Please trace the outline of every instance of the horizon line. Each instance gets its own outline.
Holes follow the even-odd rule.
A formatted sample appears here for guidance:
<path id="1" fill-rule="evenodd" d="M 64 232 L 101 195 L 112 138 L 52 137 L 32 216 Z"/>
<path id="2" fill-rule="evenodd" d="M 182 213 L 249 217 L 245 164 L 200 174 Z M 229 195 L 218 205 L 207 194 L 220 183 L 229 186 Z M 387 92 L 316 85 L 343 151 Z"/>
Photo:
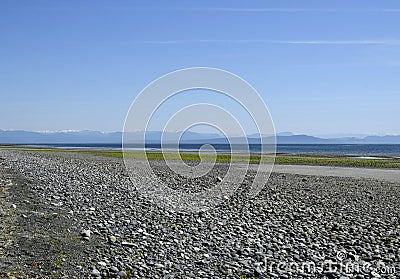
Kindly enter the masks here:
<path id="1" fill-rule="evenodd" d="M 400 136 L 400 133 L 371 134 L 369 133 L 349 133 L 341 132 L 325 134 L 323 133 L 298 133 L 287 131 L 275 132 L 276 136 L 283 133 L 292 133 L 288 136 L 300 136 L 304 135 L 306 136 L 321 137 L 328 136 L 332 138 L 359 138 L 371 136 L 378 136 L 382 137 L 387 136 Z M 91 132 L 98 132 L 103 134 L 120 133 L 125 133 L 122 131 L 117 131 L 119 130 L 111 131 L 90 130 L 86 129 L 80 130 L 75 129 L 55 130 L 35 130 L 13 129 L 0 129 L 0 132 L 31 132 L 44 134 L 59 133 L 68 133 Z M 148 131 L 133 131 L 136 132 L 164 132 L 159 130 L 150 130 Z M 213 134 L 218 135 L 216 133 L 192 132 L 199 134 Z M 170 133 L 178 133 L 184 131 L 164 131 Z M 250 136 L 258 133 L 252 133 L 245 136 Z M 333 136 L 336 134 L 338 135 L 343 134 L 343 136 Z M 271 136 L 269 135 L 262 135 L 265 136 Z M 357 137 L 361 135 L 363 137 Z"/>

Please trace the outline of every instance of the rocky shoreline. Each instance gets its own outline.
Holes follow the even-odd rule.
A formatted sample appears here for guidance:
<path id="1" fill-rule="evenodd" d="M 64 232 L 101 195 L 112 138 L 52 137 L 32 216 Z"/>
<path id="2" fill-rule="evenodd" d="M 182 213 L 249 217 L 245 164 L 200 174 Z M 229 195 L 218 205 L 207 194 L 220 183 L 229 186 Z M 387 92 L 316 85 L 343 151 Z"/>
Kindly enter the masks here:
<path id="1" fill-rule="evenodd" d="M 400 183 L 377 180 L 273 173 L 267 185 L 255 199 L 249 199 L 241 192 L 250 182 L 254 173 L 249 173 L 238 193 L 212 210 L 195 214 L 166 211 L 141 196 L 131 184 L 121 159 L 84 154 L 51 152 L 34 152 L 0 149 L 0 242 L 0 276 L 6 278 L 253 278 L 400 278 Z M 179 188 L 180 178 L 169 174 L 168 179 Z M 215 171 L 223 174 L 227 165 L 219 164 Z M 197 185 L 211 183 L 214 178 L 206 177 L 203 182 L 197 181 Z M 162 173 L 163 166 L 159 165 L 156 172 Z"/>

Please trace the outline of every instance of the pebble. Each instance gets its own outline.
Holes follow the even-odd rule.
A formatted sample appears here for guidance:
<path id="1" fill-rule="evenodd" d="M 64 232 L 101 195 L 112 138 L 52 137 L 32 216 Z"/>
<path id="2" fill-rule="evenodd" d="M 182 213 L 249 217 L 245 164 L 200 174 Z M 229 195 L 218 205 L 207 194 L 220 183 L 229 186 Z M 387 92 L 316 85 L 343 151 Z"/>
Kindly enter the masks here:
<path id="1" fill-rule="evenodd" d="M 100 276 L 101 275 L 100 271 L 96 270 L 98 269 L 94 269 L 91 271 L 91 275 L 96 276 Z"/>
<path id="2" fill-rule="evenodd" d="M 80 232 L 80 233 L 82 237 L 85 237 L 90 238 L 91 234 L 91 231 L 89 230 L 85 230 L 85 229 Z"/>
<path id="3" fill-rule="evenodd" d="M 100 260 L 97 264 L 100 266 L 104 267 L 108 266 L 107 265 L 105 262 L 101 261 Z"/>
<path id="4" fill-rule="evenodd" d="M 114 266 L 111 266 L 110 269 L 111 272 L 116 273 L 120 270 L 116 267 Z"/>
<path id="5" fill-rule="evenodd" d="M 118 276 L 122 277 L 126 277 L 127 275 L 128 274 L 124 271 L 119 271 L 118 274 Z"/>
<path id="6" fill-rule="evenodd" d="M 123 241 L 121 244 L 123 246 L 130 247 L 134 247 L 135 246 L 134 243 L 128 242 Z"/>
<path id="7" fill-rule="evenodd" d="M 110 242 L 115 243 L 116 241 L 116 237 L 113 235 L 111 235 L 108 237 Z"/>

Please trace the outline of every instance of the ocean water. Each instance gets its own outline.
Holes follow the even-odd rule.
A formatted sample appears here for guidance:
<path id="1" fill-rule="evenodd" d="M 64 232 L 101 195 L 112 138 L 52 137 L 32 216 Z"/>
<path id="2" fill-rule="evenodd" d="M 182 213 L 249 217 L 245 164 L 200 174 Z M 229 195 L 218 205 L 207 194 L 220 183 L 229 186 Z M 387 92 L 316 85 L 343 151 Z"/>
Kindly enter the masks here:
<path id="1" fill-rule="evenodd" d="M 297 154 L 320 155 L 345 156 L 379 156 L 400 157 L 400 144 L 278 144 L 277 147 L 276 152 L 280 154 Z M 32 144 L 28 146 L 48 148 L 75 148 L 98 149 L 104 149 L 121 150 L 122 146 L 121 144 L 105 144 L 94 144 Z M 181 144 L 179 147 L 181 151 L 196 151 L 200 149 L 202 145 L 200 144 Z M 217 152 L 230 152 L 231 150 L 229 144 L 213 144 L 213 146 Z M 250 152 L 257 153 L 261 153 L 261 145 L 257 144 L 250 144 L 249 147 Z M 157 151 L 161 150 L 160 144 L 146 144 L 146 149 L 150 151 L 152 150 Z M 234 150 L 246 150 L 246 146 L 236 146 Z M 138 145 L 128 145 L 133 150 L 141 147 Z M 172 149 L 175 147 L 166 145 L 166 148 Z M 267 146 L 265 150 L 271 150 L 271 147 Z"/>

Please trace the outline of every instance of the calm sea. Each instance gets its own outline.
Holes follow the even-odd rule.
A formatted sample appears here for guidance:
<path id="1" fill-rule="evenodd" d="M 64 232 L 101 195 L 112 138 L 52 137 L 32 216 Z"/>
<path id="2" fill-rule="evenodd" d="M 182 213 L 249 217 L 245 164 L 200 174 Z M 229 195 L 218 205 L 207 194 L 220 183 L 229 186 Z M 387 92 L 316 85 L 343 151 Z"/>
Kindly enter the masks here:
<path id="1" fill-rule="evenodd" d="M 277 153 L 296 154 L 325 155 L 350 156 L 381 156 L 400 157 L 400 144 L 277 144 Z M 101 149 L 107 149 L 120 150 L 122 146 L 119 144 L 39 144 L 29 146 L 60 148 L 78 148 Z M 200 144 L 182 144 L 178 147 L 183 151 L 198 151 L 202 145 Z M 229 152 L 231 147 L 227 144 L 212 144 L 216 151 L 221 152 Z M 250 144 L 249 149 L 251 152 L 258 153 L 262 150 L 260 144 Z M 160 144 L 147 144 L 145 149 L 157 151 L 161 149 Z M 138 146 L 132 145 L 128 147 L 133 149 L 138 148 Z M 244 145 L 242 150 L 246 150 Z"/>

